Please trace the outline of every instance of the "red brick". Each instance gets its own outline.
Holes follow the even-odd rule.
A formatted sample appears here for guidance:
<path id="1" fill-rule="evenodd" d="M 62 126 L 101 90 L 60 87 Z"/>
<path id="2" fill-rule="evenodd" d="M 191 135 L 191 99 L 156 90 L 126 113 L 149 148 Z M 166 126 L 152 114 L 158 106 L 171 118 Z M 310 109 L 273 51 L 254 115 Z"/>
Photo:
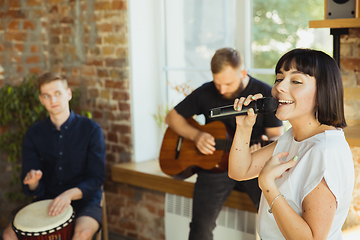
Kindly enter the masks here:
<path id="1" fill-rule="evenodd" d="M 125 229 L 129 231 L 133 231 L 136 232 L 137 228 L 137 224 L 135 222 L 125 221 L 127 222 L 123 221 L 121 222 L 120 223 L 120 227 Z"/>
<path id="2" fill-rule="evenodd" d="M 126 81 L 118 81 L 110 80 L 106 80 L 105 82 L 105 86 L 106 88 L 121 89 L 125 90 L 129 89 L 129 83 Z"/>
<path id="3" fill-rule="evenodd" d="M 102 119 L 103 118 L 103 114 L 102 111 L 95 110 L 93 113 L 93 117 L 95 118 Z"/>
<path id="4" fill-rule="evenodd" d="M 63 26 L 62 29 L 62 33 L 64 34 L 68 34 L 68 35 L 72 34 L 72 31 L 70 27 L 68 26 Z"/>
<path id="5" fill-rule="evenodd" d="M 131 144 L 131 138 L 123 135 L 120 135 L 120 142 L 124 144 L 129 145 Z"/>
<path id="6" fill-rule="evenodd" d="M 32 57 L 27 57 L 26 59 L 26 63 L 39 63 L 40 61 L 40 57 L 38 56 L 30 56 Z"/>
<path id="7" fill-rule="evenodd" d="M 121 121 L 125 120 L 130 121 L 130 113 L 126 113 L 122 112 L 119 114 L 118 120 Z"/>
<path id="8" fill-rule="evenodd" d="M 25 18 L 25 16 L 26 16 L 24 12 L 20 10 L 10 10 L 6 12 L 0 12 L 0 18 L 4 18 L 6 17 L 11 19 L 20 18 Z"/>
<path id="9" fill-rule="evenodd" d="M 128 53 L 127 49 L 123 48 L 118 48 L 116 51 L 116 56 L 120 58 L 126 58 L 128 57 Z"/>
<path id="10" fill-rule="evenodd" d="M 5 0 L 0 0 L 0 6 L 1 8 L 5 6 Z"/>
<path id="11" fill-rule="evenodd" d="M 112 111 L 107 111 L 106 114 L 106 119 L 110 121 L 116 121 L 117 119 L 115 113 Z"/>
<path id="12" fill-rule="evenodd" d="M 112 5 L 110 1 L 104 1 L 100 2 L 96 1 L 94 5 L 94 7 L 95 11 L 108 10 L 112 10 Z"/>
<path id="13" fill-rule="evenodd" d="M 124 59 L 119 58 L 121 59 L 113 59 L 107 58 L 109 59 L 105 59 L 105 65 L 109 67 L 126 67 L 127 65 L 127 59 L 123 58 Z"/>
<path id="14" fill-rule="evenodd" d="M 25 32 L 13 31 L 7 31 L 5 34 L 5 40 L 8 41 L 20 41 L 24 42 L 26 40 L 27 34 Z"/>
<path id="15" fill-rule="evenodd" d="M 33 19 L 39 19 L 39 20 L 44 17 L 45 14 L 47 17 L 48 12 L 46 11 L 44 10 L 46 9 L 41 8 L 43 9 L 36 9 L 32 10 L 32 14 L 31 14 Z"/>
<path id="16" fill-rule="evenodd" d="M 25 1 L 28 6 L 32 7 L 41 6 L 42 2 L 41 0 L 27 0 Z"/>
<path id="17" fill-rule="evenodd" d="M 47 0 L 47 2 L 49 5 L 53 5 L 61 3 L 68 2 L 64 0 Z"/>
<path id="18" fill-rule="evenodd" d="M 76 77 L 81 75 L 81 69 L 78 67 L 75 67 L 71 68 L 71 75 L 72 77 Z"/>
<path id="19" fill-rule="evenodd" d="M 119 110 L 122 111 L 130 111 L 130 104 L 126 103 L 121 103 L 120 101 L 119 106 Z"/>
<path id="20" fill-rule="evenodd" d="M 98 37 L 96 40 L 96 44 L 100 44 L 98 45 L 102 44 L 102 40 L 101 37 Z M 89 36 L 85 36 L 84 42 L 88 44 L 89 44 Z"/>
<path id="21" fill-rule="evenodd" d="M 70 17 L 65 17 L 61 19 L 60 22 L 60 23 L 73 24 L 74 24 L 74 19 Z"/>
<path id="22" fill-rule="evenodd" d="M 103 24 L 98 24 L 97 26 L 98 32 L 112 32 L 113 28 L 113 25 L 110 23 L 101 23 Z"/>
<path id="23" fill-rule="evenodd" d="M 4 50 L 5 48 L 3 44 L 0 44 L 0 52 Z"/>
<path id="24" fill-rule="evenodd" d="M 54 13 L 52 14 L 57 13 L 58 13 L 58 6 L 55 5 L 51 7 L 49 11 L 49 13 Z"/>
<path id="25" fill-rule="evenodd" d="M 103 49 L 103 55 L 105 56 L 109 55 L 113 55 L 114 53 L 114 49 L 116 49 L 112 46 L 104 46 Z"/>
<path id="26" fill-rule="evenodd" d="M 34 23 L 31 21 L 24 21 L 23 24 L 23 29 L 25 30 L 29 28 L 29 29 L 34 30 L 36 28 Z"/>
<path id="27" fill-rule="evenodd" d="M 9 4 L 9 8 L 13 9 L 16 8 L 20 8 L 21 5 L 19 0 L 12 0 L 8 2 Z"/>
<path id="28" fill-rule="evenodd" d="M 127 42 L 127 38 L 124 36 L 117 36 L 112 35 L 104 37 L 104 43 L 109 44 L 117 45 L 122 44 L 128 43 Z"/>
<path id="29" fill-rule="evenodd" d="M 23 52 L 25 48 L 24 45 L 25 44 L 16 43 L 15 42 L 14 47 L 18 52 Z"/>
<path id="30" fill-rule="evenodd" d="M 65 44 L 69 44 L 71 40 L 71 37 L 63 35 L 62 38 L 62 43 Z"/>
<path id="31" fill-rule="evenodd" d="M 100 77 L 108 77 L 109 75 L 108 70 L 106 69 L 97 69 L 97 76 Z"/>
<path id="32" fill-rule="evenodd" d="M 99 95 L 99 90 L 97 89 L 88 89 L 89 97 L 92 98 L 97 98 Z"/>
<path id="33" fill-rule="evenodd" d="M 33 53 L 36 53 L 40 51 L 40 49 L 39 45 L 33 45 L 30 47 L 30 51 Z"/>
<path id="34" fill-rule="evenodd" d="M 17 68 L 16 72 L 17 70 L 17 73 L 22 74 L 23 70 L 23 67 L 18 65 Z"/>
<path id="35" fill-rule="evenodd" d="M 109 90 L 101 90 L 100 93 L 100 97 L 104 99 L 110 99 L 110 94 Z"/>
<path id="36" fill-rule="evenodd" d="M 126 1 L 113 1 L 112 6 L 114 10 L 125 10 L 127 9 L 127 5 Z"/>
<path id="37" fill-rule="evenodd" d="M 50 43 L 53 44 L 59 44 L 60 43 L 60 39 L 59 36 L 54 36 L 50 37 Z"/>
<path id="38" fill-rule="evenodd" d="M 108 139 L 110 142 L 114 142 L 117 143 L 118 141 L 118 137 L 116 133 L 113 133 L 109 132 L 108 135 Z"/>
<path id="39" fill-rule="evenodd" d="M 123 134 L 124 133 L 131 133 L 131 126 L 127 125 L 119 124 L 113 124 L 112 127 L 112 131 L 114 132 L 118 132 Z"/>
<path id="40" fill-rule="evenodd" d="M 14 55 L 16 56 L 12 56 L 12 62 L 15 62 L 19 64 L 21 63 L 21 60 L 19 55 Z"/>
<path id="41" fill-rule="evenodd" d="M 29 71 L 30 73 L 35 74 L 41 74 L 42 72 L 42 70 L 38 67 L 32 67 L 34 68 L 30 68 Z"/>
<path id="42" fill-rule="evenodd" d="M 14 20 L 10 22 L 8 26 L 8 29 L 11 30 L 19 30 L 19 25 L 20 21 L 18 20 Z"/>
<path id="43" fill-rule="evenodd" d="M 95 76 L 95 69 L 93 67 L 89 67 L 85 66 L 83 69 L 83 71 L 84 75 L 89 76 Z"/>
<path id="44" fill-rule="evenodd" d="M 125 69 L 123 70 L 112 69 L 110 72 L 110 75 L 112 79 L 119 80 L 123 80 L 128 79 L 128 70 Z"/>
<path id="45" fill-rule="evenodd" d="M 81 79 L 77 77 L 73 78 L 71 78 L 68 82 L 70 87 L 79 87 L 81 83 Z M 64 68 L 63 68 L 63 74 L 67 74 L 65 73 L 69 70 Z"/>
<path id="46" fill-rule="evenodd" d="M 101 66 L 103 65 L 103 61 L 102 60 L 90 59 L 88 57 L 87 62 L 86 64 L 88 65 Z"/>
<path id="47" fill-rule="evenodd" d="M 341 67 L 342 67 L 348 70 L 353 71 L 360 71 L 360 59 L 356 58 L 341 58 L 340 63 Z"/>
<path id="48" fill-rule="evenodd" d="M 111 152 L 116 153 L 120 153 L 125 152 L 125 148 L 121 146 L 113 145 L 111 149 Z"/>
<path id="49" fill-rule="evenodd" d="M 113 99 L 116 100 L 129 100 L 129 94 L 126 92 L 113 91 Z"/>

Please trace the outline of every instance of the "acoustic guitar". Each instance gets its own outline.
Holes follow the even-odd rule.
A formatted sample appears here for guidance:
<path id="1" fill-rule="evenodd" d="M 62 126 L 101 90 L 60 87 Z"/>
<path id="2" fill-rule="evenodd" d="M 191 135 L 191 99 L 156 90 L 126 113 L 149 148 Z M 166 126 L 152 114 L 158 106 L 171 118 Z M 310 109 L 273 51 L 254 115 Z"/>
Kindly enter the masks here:
<path id="1" fill-rule="evenodd" d="M 191 176 L 196 173 L 201 169 L 219 173 L 227 171 L 228 167 L 228 158 L 233 136 L 229 132 L 224 124 L 220 121 L 215 121 L 205 125 L 198 124 L 193 118 L 186 119 L 190 124 L 201 131 L 210 133 L 215 139 L 215 147 L 216 149 L 214 153 L 210 155 L 205 155 L 200 152 L 193 141 L 184 138 L 176 133 L 168 127 L 164 135 L 160 151 L 159 162 L 161 168 L 164 173 L 176 179 L 183 180 Z M 269 141 L 257 141 L 262 143 L 262 146 L 271 142 Z"/>

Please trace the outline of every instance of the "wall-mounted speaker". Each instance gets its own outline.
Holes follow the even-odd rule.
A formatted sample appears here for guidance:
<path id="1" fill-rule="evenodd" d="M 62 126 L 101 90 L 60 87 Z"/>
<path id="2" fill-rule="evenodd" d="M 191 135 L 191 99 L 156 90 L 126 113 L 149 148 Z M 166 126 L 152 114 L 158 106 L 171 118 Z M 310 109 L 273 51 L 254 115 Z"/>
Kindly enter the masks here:
<path id="1" fill-rule="evenodd" d="M 328 19 L 332 19 L 351 18 L 355 18 L 355 4 L 356 0 L 326 0 L 326 18 Z"/>

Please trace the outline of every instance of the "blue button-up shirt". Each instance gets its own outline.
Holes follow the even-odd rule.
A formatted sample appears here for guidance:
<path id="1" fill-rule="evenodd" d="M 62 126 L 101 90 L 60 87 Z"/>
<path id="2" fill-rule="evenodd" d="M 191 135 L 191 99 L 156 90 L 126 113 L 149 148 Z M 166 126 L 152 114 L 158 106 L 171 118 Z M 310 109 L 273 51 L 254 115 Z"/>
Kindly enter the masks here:
<path id="1" fill-rule="evenodd" d="M 76 187 L 82 191 L 83 195 L 82 201 L 88 201 L 100 203 L 101 197 L 101 187 L 105 178 L 105 147 L 104 136 L 99 125 L 93 121 L 87 118 L 79 116 L 71 111 L 70 115 L 66 122 L 61 126 L 59 132 L 49 118 L 36 123 L 29 128 L 23 139 L 22 154 L 23 155 L 21 180 L 23 181 L 27 173 L 32 169 L 37 170 L 41 170 L 43 174 L 38 187 L 34 191 L 30 191 L 27 185 L 23 185 L 24 193 L 29 196 L 35 196 L 41 198 L 54 198 L 66 190 Z"/>

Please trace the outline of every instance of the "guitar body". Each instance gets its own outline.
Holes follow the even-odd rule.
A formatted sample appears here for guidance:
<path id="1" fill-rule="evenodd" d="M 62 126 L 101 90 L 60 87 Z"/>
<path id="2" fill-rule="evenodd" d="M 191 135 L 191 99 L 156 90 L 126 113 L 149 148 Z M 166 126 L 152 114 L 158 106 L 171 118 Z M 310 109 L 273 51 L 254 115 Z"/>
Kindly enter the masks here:
<path id="1" fill-rule="evenodd" d="M 166 129 L 163 140 L 160 152 L 159 161 L 162 171 L 166 174 L 181 180 L 188 178 L 201 169 L 209 170 L 213 172 L 223 172 L 227 170 L 228 166 L 228 158 L 229 150 L 216 150 L 212 155 L 205 155 L 200 152 L 193 141 L 183 138 L 169 128 Z M 204 125 L 199 125 L 194 119 L 190 118 L 187 121 L 193 126 L 201 131 L 210 133 L 215 139 L 226 139 L 228 134 L 226 127 L 221 121 L 217 121 Z"/>

